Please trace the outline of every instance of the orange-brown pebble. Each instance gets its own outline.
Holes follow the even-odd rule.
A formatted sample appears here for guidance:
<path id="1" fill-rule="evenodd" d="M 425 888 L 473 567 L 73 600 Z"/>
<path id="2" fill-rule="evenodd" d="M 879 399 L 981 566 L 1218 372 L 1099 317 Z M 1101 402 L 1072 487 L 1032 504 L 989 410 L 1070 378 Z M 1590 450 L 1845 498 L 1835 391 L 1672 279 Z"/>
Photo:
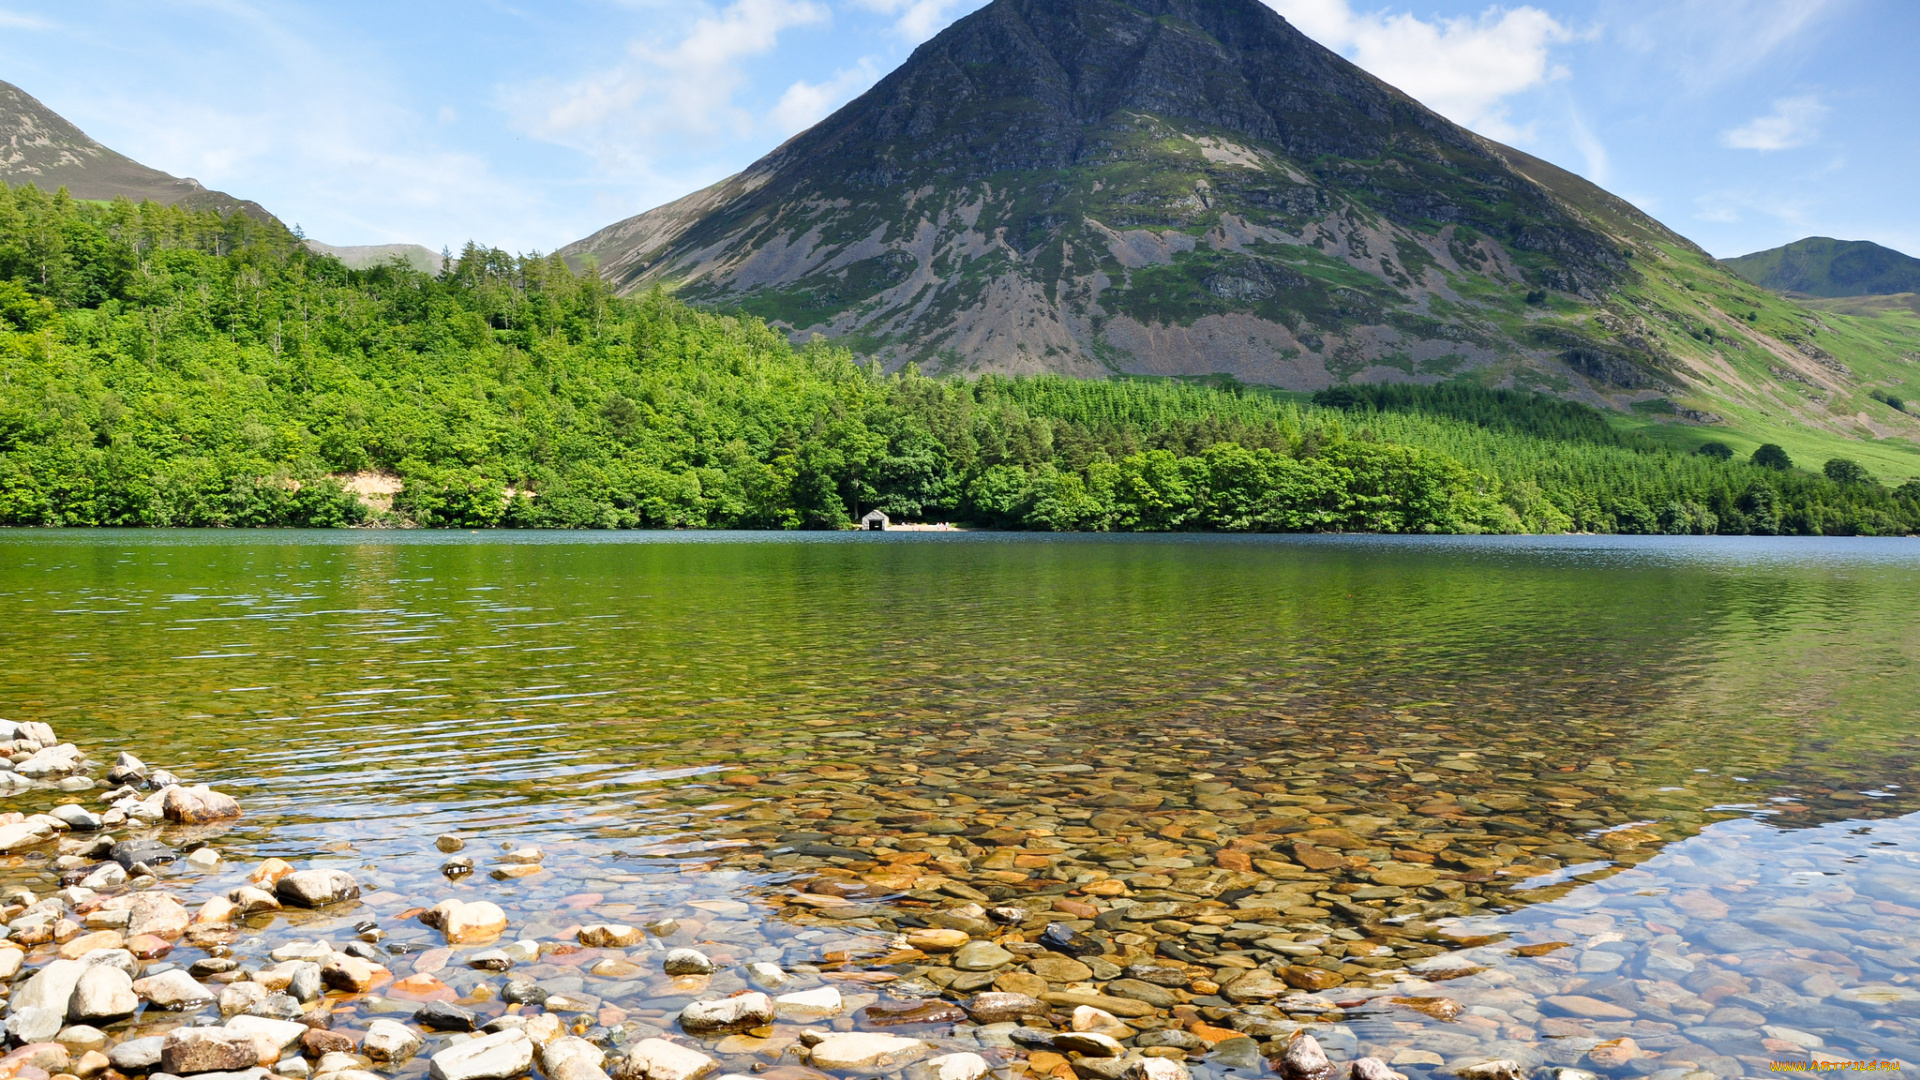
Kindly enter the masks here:
<path id="1" fill-rule="evenodd" d="M 282 878 L 294 872 L 294 868 L 283 860 L 276 858 L 268 858 L 258 866 L 248 880 L 257 887 L 269 888 Z"/>
<path id="2" fill-rule="evenodd" d="M 1246 872 L 1251 872 L 1252 868 L 1251 856 L 1244 852 L 1228 850 L 1223 848 L 1215 852 L 1214 863 L 1217 867 L 1231 871 Z"/>
<path id="3" fill-rule="evenodd" d="M 125 948 L 140 960 L 153 960 L 164 956 L 171 952 L 174 945 L 163 938 L 149 934 L 141 934 L 125 941 Z"/>
<path id="4" fill-rule="evenodd" d="M 416 974 L 394 982 L 386 991 L 387 997 L 421 1002 L 436 1001 L 453 1002 L 460 996 L 451 987 L 429 974 Z"/>
<path id="5" fill-rule="evenodd" d="M 119 949 L 125 944 L 125 940 L 120 932 L 113 930 L 102 930 L 75 937 L 65 943 L 58 952 L 61 958 L 71 960 L 78 959 L 92 952 L 103 950 Z"/>

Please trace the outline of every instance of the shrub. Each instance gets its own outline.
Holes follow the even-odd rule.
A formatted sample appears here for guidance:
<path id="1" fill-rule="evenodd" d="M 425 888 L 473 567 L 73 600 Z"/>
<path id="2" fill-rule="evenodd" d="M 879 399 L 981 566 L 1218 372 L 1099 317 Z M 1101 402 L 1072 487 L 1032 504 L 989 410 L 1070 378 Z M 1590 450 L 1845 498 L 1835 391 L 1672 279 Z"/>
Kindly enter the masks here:
<path id="1" fill-rule="evenodd" d="M 1833 458 L 1824 463 L 1823 472 L 1828 479 L 1838 484 L 1874 484 L 1873 476 L 1859 463 L 1849 459 Z"/>

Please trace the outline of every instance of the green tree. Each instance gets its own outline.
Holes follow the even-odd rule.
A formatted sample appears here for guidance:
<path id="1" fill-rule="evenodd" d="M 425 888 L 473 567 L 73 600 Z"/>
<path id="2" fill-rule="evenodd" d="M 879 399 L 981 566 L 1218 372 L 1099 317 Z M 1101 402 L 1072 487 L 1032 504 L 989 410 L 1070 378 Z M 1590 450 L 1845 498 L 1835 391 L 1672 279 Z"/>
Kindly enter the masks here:
<path id="1" fill-rule="evenodd" d="M 1840 458 L 1833 458 L 1824 463 L 1823 472 L 1827 478 L 1835 483 L 1845 485 L 1874 483 L 1872 475 L 1859 463 L 1850 459 Z"/>
<path id="2" fill-rule="evenodd" d="M 1791 459 L 1784 449 L 1777 444 L 1767 443 L 1760 446 L 1755 450 L 1750 460 L 1753 465 L 1763 468 L 1785 471 L 1794 467 Z"/>

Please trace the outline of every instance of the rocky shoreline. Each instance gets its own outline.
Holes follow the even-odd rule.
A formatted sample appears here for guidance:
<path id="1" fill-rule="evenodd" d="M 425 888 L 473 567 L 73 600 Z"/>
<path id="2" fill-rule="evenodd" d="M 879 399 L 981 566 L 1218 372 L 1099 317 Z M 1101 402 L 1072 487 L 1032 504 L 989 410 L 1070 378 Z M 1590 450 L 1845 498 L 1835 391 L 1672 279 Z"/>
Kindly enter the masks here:
<path id="1" fill-rule="evenodd" d="M 1651 899 L 1637 919 L 1604 907 L 1544 926 L 1478 934 L 1517 881 L 1585 867 L 1629 868 L 1668 837 L 1600 806 L 1571 776 L 1560 784 L 1562 821 L 1603 826 L 1583 834 L 1513 817 L 1501 794 L 1449 795 L 1447 755 L 1408 765 L 1402 804 L 1348 802 L 1255 764 L 1230 775 L 1191 773 L 1178 796 L 1088 783 L 1093 766 L 1049 765 L 1046 777 L 1081 783 L 1080 798 L 978 801 L 962 789 L 989 780 L 922 766 L 885 772 L 830 765 L 784 775 L 732 772 L 638 802 L 649 813 L 684 807 L 700 816 L 669 843 L 618 859 L 587 839 L 532 845 L 451 834 L 422 842 L 407 876 L 334 858 L 248 860 L 218 843 L 244 812 L 234 799 L 123 755 L 106 772 L 44 724 L 0 722 L 0 783 L 19 800 L 56 800 L 46 813 L 0 815 L 5 868 L 58 887 L 6 887 L 0 982 L 9 983 L 2 1079 L 368 1080 L 422 1076 L 437 1080 L 680 1080 L 895 1075 L 911 1080 L 1221 1080 L 1233 1076 L 1583 1080 L 1583 1076 L 1730 1077 L 1761 1069 L 1765 1054 L 1818 1054 L 1823 1040 L 1781 1018 L 1870 1029 L 1883 1047 L 1917 1042 L 1920 910 L 1883 898 L 1829 895 L 1829 904 L 1863 906 L 1884 938 L 1849 940 L 1811 921 L 1773 922 L 1772 941 L 1729 923 L 1711 888 Z"/>

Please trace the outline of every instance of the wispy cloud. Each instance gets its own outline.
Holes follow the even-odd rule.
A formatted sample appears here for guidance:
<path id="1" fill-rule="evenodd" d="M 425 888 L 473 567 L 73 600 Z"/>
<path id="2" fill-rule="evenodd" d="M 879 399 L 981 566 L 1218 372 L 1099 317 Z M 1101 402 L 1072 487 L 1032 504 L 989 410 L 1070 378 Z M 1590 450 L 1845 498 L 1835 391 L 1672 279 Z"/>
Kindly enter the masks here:
<path id="1" fill-rule="evenodd" d="M 951 22 L 961 9 L 979 6 L 979 0 L 853 0 L 857 6 L 889 16 L 897 16 L 893 31 L 898 36 L 917 43 L 931 37 Z"/>
<path id="2" fill-rule="evenodd" d="M 675 152 L 752 133 L 769 121 L 736 101 L 750 79 L 743 62 L 772 52 L 786 30 L 830 22 L 831 9 L 815 0 L 735 0 L 725 8 L 694 20 L 675 41 L 634 40 L 620 65 L 568 83 L 543 82 L 504 91 L 505 103 L 520 129 L 535 137 L 588 152 L 608 171 L 652 170 L 672 142 Z M 817 94 L 797 86 L 774 112 L 776 121 L 803 112 Z"/>
<path id="3" fill-rule="evenodd" d="M 1611 159 L 1606 147 L 1578 111 L 1569 112 L 1567 134 L 1585 161 L 1585 178 L 1603 186 L 1609 182 L 1611 175 Z"/>
<path id="4" fill-rule="evenodd" d="M 1798 229 L 1807 229 L 1812 200 L 1790 192 L 1740 190 L 1730 189 L 1713 192 L 1696 198 L 1694 217 L 1698 220 L 1719 224 L 1738 224 L 1755 214 Z"/>
<path id="5" fill-rule="evenodd" d="M 1566 68 L 1553 61 L 1552 46 L 1575 40 L 1578 35 L 1547 13 L 1534 7 L 1490 8 L 1478 17 L 1421 19 L 1409 13 L 1355 12 L 1349 0 L 1265 0 L 1303 32 L 1453 120 L 1489 136 L 1510 141 L 1527 135 L 1509 121 L 1506 98 L 1566 76 Z"/>
<path id="6" fill-rule="evenodd" d="M 1816 96 L 1807 95 L 1775 100 L 1773 111 L 1725 132 L 1722 140 L 1727 147 L 1760 151 L 1779 151 L 1804 146 L 1818 137 L 1821 123 L 1829 110 Z"/>
<path id="7" fill-rule="evenodd" d="M 1792 45 L 1807 43 L 1811 29 L 1845 7 L 1848 0 L 1669 0 L 1656 4 L 1610 5 L 1605 14 L 1609 25 L 1617 26 L 1619 39 L 1633 50 L 1657 57 L 1682 83 L 1695 90 L 1716 86 L 1746 74 Z"/>
<path id="8" fill-rule="evenodd" d="M 407 242 L 457 246 L 467 239 L 532 246 L 542 236 L 572 231 L 557 220 L 551 203 L 523 183 L 505 178 L 479 152 L 440 143 L 433 117 L 413 110 L 390 73 L 367 61 L 358 41 L 326 38 L 327 22 L 310 11 L 231 0 L 193 0 L 168 9 L 181 35 L 145 43 L 149 61 L 173 74 L 167 79 L 94 81 L 84 92 L 62 95 L 62 108 L 91 135 L 143 163 L 261 203 L 288 222 L 303 222 L 317 238 L 334 243 Z M 494 226 L 492 235 L 470 233 L 476 221 Z"/>
<path id="9" fill-rule="evenodd" d="M 0 9 L 0 28 L 27 30 L 43 30 L 52 29 L 54 24 L 42 19 L 9 11 L 5 9 Z"/>

